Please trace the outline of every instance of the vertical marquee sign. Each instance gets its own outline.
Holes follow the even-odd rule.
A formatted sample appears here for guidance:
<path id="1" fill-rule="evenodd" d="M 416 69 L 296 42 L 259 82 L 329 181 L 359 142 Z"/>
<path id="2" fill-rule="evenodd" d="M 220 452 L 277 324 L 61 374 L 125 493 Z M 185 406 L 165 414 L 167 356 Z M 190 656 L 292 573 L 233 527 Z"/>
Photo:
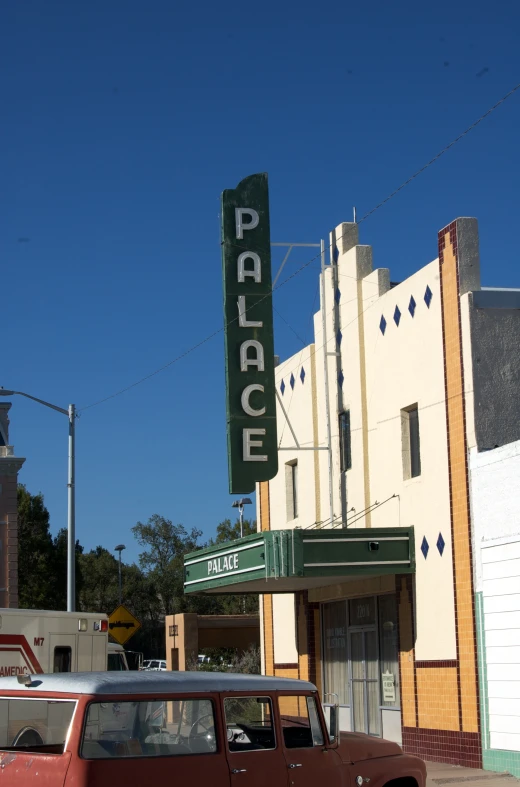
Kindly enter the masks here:
<path id="1" fill-rule="evenodd" d="M 270 237 L 267 175 L 263 173 L 250 176 L 239 183 L 235 190 L 225 190 L 222 195 L 222 251 L 224 294 L 229 490 L 233 495 L 254 492 L 255 482 L 269 480 L 277 474 L 278 464 L 276 426 L 276 414 Z"/>

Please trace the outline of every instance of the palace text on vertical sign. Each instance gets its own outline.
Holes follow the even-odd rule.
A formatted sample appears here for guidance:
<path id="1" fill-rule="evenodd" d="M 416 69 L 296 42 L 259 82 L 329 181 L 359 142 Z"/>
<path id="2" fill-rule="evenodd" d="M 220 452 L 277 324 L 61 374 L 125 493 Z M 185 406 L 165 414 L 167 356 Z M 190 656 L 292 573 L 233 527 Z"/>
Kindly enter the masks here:
<path id="1" fill-rule="evenodd" d="M 235 190 L 225 190 L 222 195 L 222 250 L 224 294 L 229 490 L 233 495 L 254 492 L 255 482 L 269 480 L 276 475 L 278 467 L 276 428 L 276 414 L 270 237 L 267 174 L 257 174 L 244 179 Z"/>

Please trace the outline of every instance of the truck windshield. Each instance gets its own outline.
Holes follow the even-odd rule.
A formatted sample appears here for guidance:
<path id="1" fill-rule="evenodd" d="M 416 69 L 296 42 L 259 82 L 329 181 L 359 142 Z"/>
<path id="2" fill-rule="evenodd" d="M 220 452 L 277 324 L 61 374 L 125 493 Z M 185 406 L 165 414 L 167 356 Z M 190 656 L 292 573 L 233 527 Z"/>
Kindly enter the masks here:
<path id="1" fill-rule="evenodd" d="M 76 701 L 57 701 L 41 699 L 14 699 L 0 698 L 0 750 L 18 750 L 39 753 L 50 753 L 59 754 L 63 753 L 71 722 L 76 705 Z"/>
<path id="2" fill-rule="evenodd" d="M 126 666 L 123 659 L 121 653 L 117 652 L 113 653 L 108 653 L 107 666 L 108 671 L 126 671 Z"/>

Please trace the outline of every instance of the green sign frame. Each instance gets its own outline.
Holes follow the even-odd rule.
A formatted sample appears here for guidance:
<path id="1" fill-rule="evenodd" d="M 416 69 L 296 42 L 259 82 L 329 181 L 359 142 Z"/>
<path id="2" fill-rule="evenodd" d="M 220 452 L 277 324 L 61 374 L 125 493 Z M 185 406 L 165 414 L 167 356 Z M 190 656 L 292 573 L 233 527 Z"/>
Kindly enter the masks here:
<path id="1" fill-rule="evenodd" d="M 415 572 L 415 544 L 413 527 L 396 528 L 291 530 L 264 531 L 230 542 L 211 546 L 186 555 L 184 560 L 185 574 L 184 592 L 188 594 L 284 593 L 341 582 L 346 577 L 362 577 L 389 574 L 409 574 Z"/>
<path id="2" fill-rule="evenodd" d="M 231 494 L 246 494 L 254 491 L 255 483 L 272 479 L 278 471 L 272 292 L 268 182 L 266 173 L 248 176 L 235 189 L 222 192 L 222 259 L 224 294 L 227 424 L 228 450 L 229 490 Z"/>

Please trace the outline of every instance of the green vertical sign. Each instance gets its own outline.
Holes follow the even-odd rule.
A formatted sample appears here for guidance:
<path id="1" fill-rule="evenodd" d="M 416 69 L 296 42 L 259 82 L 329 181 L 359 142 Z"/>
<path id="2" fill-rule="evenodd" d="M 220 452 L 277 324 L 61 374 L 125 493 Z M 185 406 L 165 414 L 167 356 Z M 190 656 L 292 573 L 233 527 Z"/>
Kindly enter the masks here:
<path id="1" fill-rule="evenodd" d="M 230 494 L 244 494 L 254 491 L 256 482 L 269 480 L 276 475 L 278 468 L 275 385 L 269 209 L 267 173 L 248 176 L 233 190 L 225 190 L 222 195 L 222 251 L 224 299 L 229 483 Z"/>

